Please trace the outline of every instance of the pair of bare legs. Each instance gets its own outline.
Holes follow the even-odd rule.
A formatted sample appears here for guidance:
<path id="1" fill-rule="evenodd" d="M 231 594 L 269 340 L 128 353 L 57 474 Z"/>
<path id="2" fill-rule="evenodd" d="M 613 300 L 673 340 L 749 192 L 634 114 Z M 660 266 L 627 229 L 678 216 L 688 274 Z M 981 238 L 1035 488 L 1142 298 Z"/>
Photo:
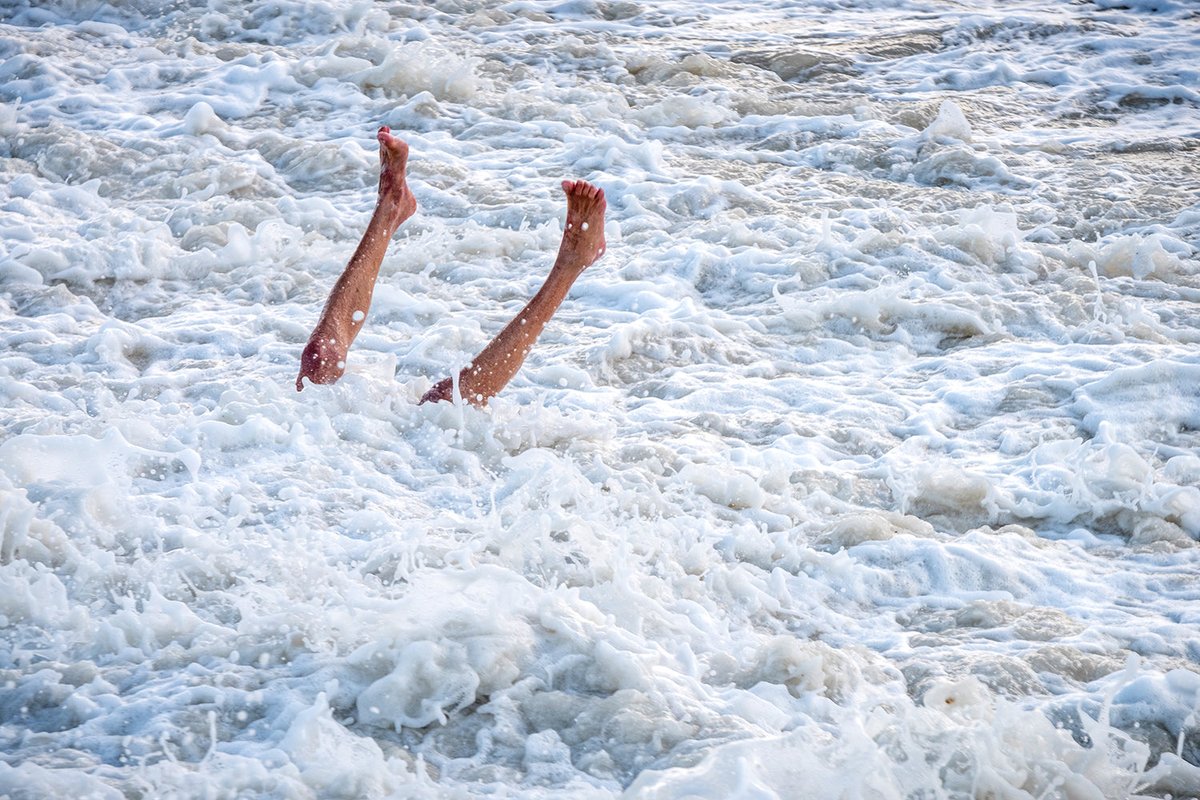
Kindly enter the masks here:
<path id="1" fill-rule="evenodd" d="M 348 350 L 366 318 L 380 266 L 389 242 L 401 224 L 416 212 L 416 202 L 406 182 L 408 145 L 382 126 L 377 135 L 380 146 L 381 168 L 377 206 L 360 243 L 333 288 L 331 294 L 303 352 L 296 387 L 301 392 L 305 377 L 315 384 L 335 383 L 344 373 Z M 577 277 L 605 251 L 604 216 L 606 205 L 603 190 L 580 180 L 561 183 L 567 198 L 567 217 L 558 255 L 543 286 L 509 324 L 457 376 L 459 396 L 480 407 L 501 390 L 517 372 L 534 343 L 559 306 Z M 420 403 L 454 399 L 454 380 L 450 377 L 441 380 L 422 397 Z"/>

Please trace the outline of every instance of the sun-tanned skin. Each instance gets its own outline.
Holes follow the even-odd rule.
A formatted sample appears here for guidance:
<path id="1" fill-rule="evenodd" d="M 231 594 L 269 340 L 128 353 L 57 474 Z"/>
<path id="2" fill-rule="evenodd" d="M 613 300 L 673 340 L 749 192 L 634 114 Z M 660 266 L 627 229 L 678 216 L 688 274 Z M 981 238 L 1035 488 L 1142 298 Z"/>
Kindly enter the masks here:
<path id="1" fill-rule="evenodd" d="M 323 384 L 335 383 L 344 373 L 347 352 L 365 320 L 383 256 L 396 229 L 416 211 L 416 202 L 404 179 L 409 147 L 385 127 L 381 127 L 377 135 L 380 145 L 381 171 L 377 206 L 360 244 L 336 283 L 302 356 L 296 387 L 301 392 L 304 378 Z M 481 407 L 510 381 L 578 276 L 605 252 L 604 221 L 606 203 L 603 191 L 583 180 L 562 182 L 567 198 L 567 217 L 558 255 L 544 284 L 522 310 L 457 377 L 459 397 Z M 453 378 L 444 378 L 423 396 L 420 403 L 454 399 Z"/>
<path id="2" fill-rule="evenodd" d="M 565 297 L 578 276 L 605 252 L 604 228 L 605 198 L 602 190 L 582 180 L 562 182 L 567 198 L 567 218 L 557 258 L 544 284 L 522 310 L 479 354 L 458 376 L 459 395 L 468 402 L 482 406 L 505 386 L 517 372 L 538 337 Z M 429 390 L 421 399 L 421 403 L 453 399 L 453 378 L 445 378 Z"/>
<path id="3" fill-rule="evenodd" d="M 399 226 L 416 212 L 416 201 L 405 181 L 409 148 L 407 144 L 391 134 L 386 125 L 378 130 L 381 166 L 377 206 L 360 243 L 332 290 L 330 296 L 302 354 L 300 371 L 296 381 L 297 391 L 302 391 L 304 377 L 317 384 L 332 384 L 343 375 L 348 350 L 366 318 L 381 263 L 389 243 Z"/>

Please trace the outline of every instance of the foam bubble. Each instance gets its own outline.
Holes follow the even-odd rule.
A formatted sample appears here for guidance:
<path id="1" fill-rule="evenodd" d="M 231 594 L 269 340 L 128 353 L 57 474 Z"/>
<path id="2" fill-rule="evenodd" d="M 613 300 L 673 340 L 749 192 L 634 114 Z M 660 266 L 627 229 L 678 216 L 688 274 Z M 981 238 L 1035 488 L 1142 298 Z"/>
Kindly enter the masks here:
<path id="1" fill-rule="evenodd" d="M 207 102 L 199 101 L 188 111 L 183 120 L 183 128 L 186 133 L 196 136 L 221 130 L 225 125 Z"/>

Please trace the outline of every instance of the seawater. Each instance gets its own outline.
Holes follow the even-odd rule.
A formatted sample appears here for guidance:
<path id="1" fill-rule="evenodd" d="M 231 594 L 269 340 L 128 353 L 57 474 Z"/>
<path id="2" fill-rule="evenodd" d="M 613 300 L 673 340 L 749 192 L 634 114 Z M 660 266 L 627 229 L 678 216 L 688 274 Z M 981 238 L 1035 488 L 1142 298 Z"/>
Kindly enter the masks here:
<path id="1" fill-rule="evenodd" d="M 0 796 L 15 798 L 613 798 L 1180 798 L 1200 795 L 1200 49 L 1200 16 L 1186 0 L 689 2 L 440 0 L 436 2 L 2 0 L 0 29 Z M 521 372 L 487 410 L 415 403 L 430 384 L 464 365 L 526 301 L 546 274 L 562 228 L 561 179 L 591 179 L 609 193 L 608 254 L 582 276 Z M 373 207 L 377 161 L 372 132 L 385 123 L 412 144 L 411 183 L 421 208 L 390 247 L 366 325 L 340 384 L 293 391 L 300 350 Z"/>

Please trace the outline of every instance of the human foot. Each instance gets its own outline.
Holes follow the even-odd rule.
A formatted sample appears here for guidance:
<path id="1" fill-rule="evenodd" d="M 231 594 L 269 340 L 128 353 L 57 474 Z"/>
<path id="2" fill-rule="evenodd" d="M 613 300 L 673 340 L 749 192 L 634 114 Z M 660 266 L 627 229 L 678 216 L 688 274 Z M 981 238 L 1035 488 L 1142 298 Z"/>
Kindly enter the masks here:
<path id="1" fill-rule="evenodd" d="M 565 180 L 561 185 L 567 197 L 567 217 L 557 259 L 554 265 L 555 269 L 566 269 L 575 277 L 599 258 L 605 252 L 604 221 L 606 202 L 603 190 L 583 180 Z"/>
<path id="2" fill-rule="evenodd" d="M 392 135 L 388 126 L 381 126 L 376 134 L 380 145 L 380 156 L 381 168 L 379 182 L 379 192 L 378 211 L 383 212 L 390 227 L 397 227 L 416 212 L 416 202 L 406 182 L 406 169 L 409 152 L 407 143 Z"/>

